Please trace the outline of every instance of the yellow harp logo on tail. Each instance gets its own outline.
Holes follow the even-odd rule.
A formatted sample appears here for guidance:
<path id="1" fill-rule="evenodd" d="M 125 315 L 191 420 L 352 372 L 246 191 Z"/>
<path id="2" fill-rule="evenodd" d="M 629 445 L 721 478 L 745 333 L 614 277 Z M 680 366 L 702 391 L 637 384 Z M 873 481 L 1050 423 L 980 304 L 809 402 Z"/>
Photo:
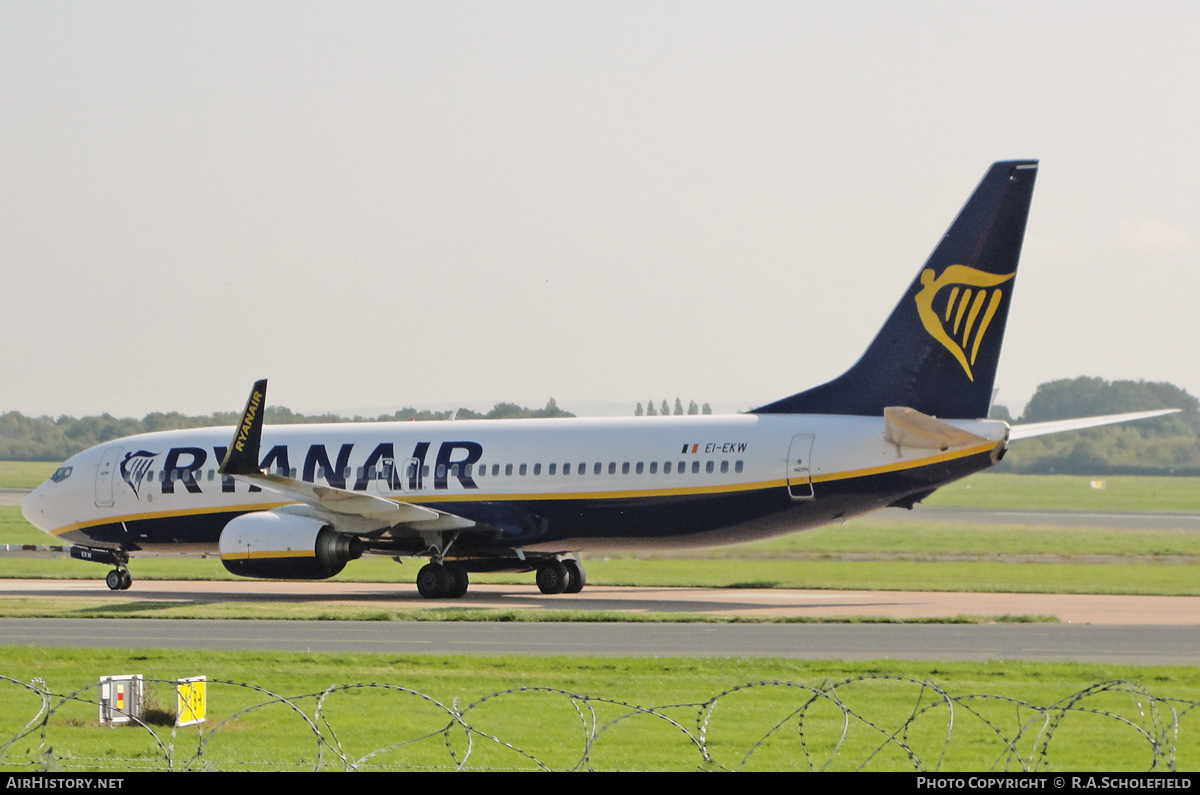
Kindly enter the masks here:
<path id="1" fill-rule="evenodd" d="M 1004 275 L 991 274 L 967 266 L 955 264 L 949 266 L 936 278 L 933 269 L 925 269 L 919 277 L 923 287 L 915 298 L 919 316 L 926 331 L 957 359 L 969 379 L 974 381 L 972 369 L 982 341 L 1003 297 L 1003 291 L 997 287 L 1015 276 L 1015 272 Z M 944 288 L 949 288 L 943 300 L 938 298 Z"/>

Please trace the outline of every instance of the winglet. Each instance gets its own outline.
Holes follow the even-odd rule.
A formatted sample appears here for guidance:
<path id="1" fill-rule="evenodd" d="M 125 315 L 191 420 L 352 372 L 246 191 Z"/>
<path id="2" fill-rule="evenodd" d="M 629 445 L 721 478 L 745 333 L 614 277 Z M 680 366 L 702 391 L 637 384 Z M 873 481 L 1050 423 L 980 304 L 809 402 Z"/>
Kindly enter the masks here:
<path id="1" fill-rule="evenodd" d="M 267 380 L 263 379 L 256 382 L 251 391 L 240 421 L 225 457 L 220 465 L 219 472 L 223 475 L 248 474 L 259 474 L 259 451 L 265 408 Z"/>

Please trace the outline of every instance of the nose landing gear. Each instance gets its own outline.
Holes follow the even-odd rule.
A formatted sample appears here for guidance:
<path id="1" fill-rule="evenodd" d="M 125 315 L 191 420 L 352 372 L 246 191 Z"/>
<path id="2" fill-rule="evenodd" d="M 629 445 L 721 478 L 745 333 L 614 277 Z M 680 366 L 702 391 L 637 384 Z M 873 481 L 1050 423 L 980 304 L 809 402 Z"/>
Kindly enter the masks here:
<path id="1" fill-rule="evenodd" d="M 127 568 L 122 567 L 112 569 L 105 578 L 105 583 L 110 590 L 125 590 L 129 589 L 132 583 L 132 577 Z"/>
<path id="2" fill-rule="evenodd" d="M 127 552 L 123 550 L 104 548 L 95 548 L 77 545 L 73 545 L 68 548 L 70 556 L 75 559 L 115 566 L 105 577 L 105 583 L 110 590 L 128 590 L 132 583 L 132 577 L 128 569 L 129 556 Z"/>

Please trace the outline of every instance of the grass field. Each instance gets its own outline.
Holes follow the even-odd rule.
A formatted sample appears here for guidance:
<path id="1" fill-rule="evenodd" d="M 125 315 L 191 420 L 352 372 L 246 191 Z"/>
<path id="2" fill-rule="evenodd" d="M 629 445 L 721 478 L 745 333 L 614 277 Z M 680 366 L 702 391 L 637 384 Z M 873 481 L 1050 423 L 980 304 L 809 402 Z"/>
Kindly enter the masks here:
<path id="1" fill-rule="evenodd" d="M 0 724 L 0 745 L 19 734 L 41 703 L 19 684 L 40 676 L 58 694 L 85 688 L 78 700 L 59 701 L 43 732 L 27 736 L 0 751 L 3 770 L 164 770 L 168 760 L 186 769 L 341 769 L 359 761 L 364 769 L 449 769 L 465 757 L 468 769 L 706 770 L 1097 770 L 1200 769 L 1200 673 L 1195 668 L 1098 666 L 1020 663 L 854 663 L 787 660 L 449 657 L 204 652 L 36 649 L 0 647 Z M 757 544 L 674 556 L 589 558 L 590 583 L 841 588 L 1005 590 L 1196 594 L 1200 540 L 1196 533 L 1009 526 L 983 527 L 944 521 L 882 522 L 867 518 Z M 1101 489 L 1082 479 L 983 475 L 949 487 L 930 501 L 950 505 L 1085 510 L 1200 512 L 1200 487 L 1183 479 L 1108 479 Z M 97 730 L 93 700 L 96 677 L 116 672 L 166 679 L 200 674 L 299 698 L 269 707 L 271 695 L 236 684 L 212 684 L 210 721 L 202 730 L 152 726 L 163 745 L 144 729 Z M 231 578 L 216 560 L 144 559 L 133 562 L 136 578 Z M 31 561 L 1 559 L 3 577 L 101 577 L 104 567 L 69 560 Z M 417 567 L 370 558 L 351 565 L 338 579 L 410 581 Z M 0 506 L 0 543 L 46 543 L 48 539 L 25 523 L 16 506 Z M 54 469 L 0 466 L 0 487 L 25 488 Z M 63 605 L 71 616 L 123 614 L 111 600 L 72 601 Z M 433 606 L 407 618 L 497 618 Z M 150 690 L 159 715 L 170 711 L 170 687 L 152 682 Z M 41 615 L 36 599 L 6 600 L 12 615 Z M 294 618 L 396 618 L 376 611 L 350 616 L 318 610 Z M 318 715 L 317 695 L 331 686 L 360 682 L 391 686 L 335 689 Z M 144 614 L 165 615 L 179 606 L 147 605 Z M 464 721 L 444 732 L 455 704 Z M 243 605 L 225 605 L 226 616 L 246 617 Z M 495 577 L 530 584 L 530 576 Z"/>
<path id="2" fill-rule="evenodd" d="M 1200 764 L 1200 716 L 1190 706 L 1200 699 L 1200 672 L 1193 668 L 1004 663 L 852 663 L 765 659 L 459 657 L 269 653 L 184 652 L 57 649 L 53 652 L 0 646 L 0 672 L 21 683 L 38 676 L 57 694 L 82 690 L 75 700 L 55 705 L 43 734 L 34 733 L 0 751 L 0 768 L 12 771 L 51 763 L 56 771 L 165 769 L 167 754 L 178 768 L 302 770 L 317 767 L 338 770 L 357 762 L 365 769 L 449 769 L 465 758 L 467 769 L 697 770 L 702 769 L 793 770 L 1147 770 L 1153 766 L 1195 770 Z M 161 717 L 174 711 L 170 685 L 155 681 L 148 685 L 161 747 L 145 729 L 97 730 L 94 685 L 99 675 L 135 672 L 156 681 L 203 674 L 211 679 L 207 725 L 172 733 Z M 13 682 L 0 680 L 0 743 L 15 736 L 38 712 L 39 699 Z M 333 685 L 347 685 L 330 693 L 318 709 L 317 696 Z"/>

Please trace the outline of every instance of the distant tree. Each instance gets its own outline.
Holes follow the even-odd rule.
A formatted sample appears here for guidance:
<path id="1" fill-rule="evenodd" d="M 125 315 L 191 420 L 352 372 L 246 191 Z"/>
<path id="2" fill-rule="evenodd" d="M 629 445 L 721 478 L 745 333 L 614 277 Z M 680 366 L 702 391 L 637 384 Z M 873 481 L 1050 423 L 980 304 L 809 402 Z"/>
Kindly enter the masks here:
<path id="1" fill-rule="evenodd" d="M 688 415 L 695 415 L 699 414 L 699 408 L 697 404 L 694 400 L 690 400 L 687 412 Z"/>
<path id="2" fill-rule="evenodd" d="M 1014 421 L 1009 410 L 1005 405 L 995 404 L 991 408 L 989 414 L 989 419 L 1002 420 L 1012 425 Z"/>
<path id="3" fill-rule="evenodd" d="M 639 417 L 644 416 L 644 411 L 642 403 L 638 402 L 635 409 L 635 416 Z"/>
<path id="4" fill-rule="evenodd" d="M 708 403 L 704 403 L 702 407 L 702 414 L 707 415 L 712 415 L 712 408 Z"/>
<path id="5" fill-rule="evenodd" d="M 1081 377 L 1048 382 L 1039 386 L 1020 419 L 1021 423 L 1050 421 L 1085 416 L 1122 413 L 1160 408 L 1182 408 L 1180 413 L 1127 424 L 1107 426 L 1022 440 L 1015 443 L 999 467 L 1000 471 L 1089 475 L 1116 474 L 1200 474 L 1200 402 L 1184 390 L 1168 383 L 1137 381 L 1108 381 L 1098 378 Z"/>
<path id="6" fill-rule="evenodd" d="M 684 410 L 682 402 L 680 398 L 676 396 L 674 410 L 674 415 L 684 415 Z"/>
<path id="7" fill-rule="evenodd" d="M 1073 379 L 1062 379 L 1039 385 L 1021 417 L 1021 422 L 1040 422 L 1084 416 L 1121 413 L 1162 408 L 1181 408 L 1182 414 L 1172 416 L 1185 421 L 1196 433 L 1200 433 L 1200 401 L 1180 388 L 1166 382 L 1126 381 L 1108 382 L 1101 378 L 1080 377 Z"/>
<path id="8" fill-rule="evenodd" d="M 661 413 L 664 417 L 670 415 L 670 409 L 667 400 L 663 399 L 661 406 Z"/>
<path id="9" fill-rule="evenodd" d="M 653 401 L 649 401 L 647 406 L 646 416 L 657 416 L 657 411 L 655 405 Z"/>

